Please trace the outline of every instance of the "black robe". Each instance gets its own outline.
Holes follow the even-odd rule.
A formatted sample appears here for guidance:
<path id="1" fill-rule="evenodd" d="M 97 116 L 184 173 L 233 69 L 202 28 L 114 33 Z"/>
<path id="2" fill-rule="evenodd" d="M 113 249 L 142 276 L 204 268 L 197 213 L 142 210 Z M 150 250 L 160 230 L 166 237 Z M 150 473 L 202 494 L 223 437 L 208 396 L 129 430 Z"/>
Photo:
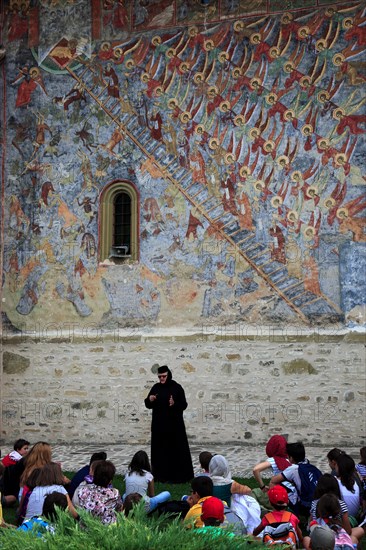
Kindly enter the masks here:
<path id="1" fill-rule="evenodd" d="M 184 483 L 190 481 L 194 476 L 192 461 L 183 418 L 183 411 L 188 407 L 183 387 L 173 380 L 167 380 L 165 384 L 159 383 L 154 384 L 145 400 L 145 405 L 148 409 L 152 409 L 151 440 L 151 459 L 152 471 L 155 481 L 175 483 Z M 148 400 L 150 395 L 157 395 L 157 399 L 153 401 Z M 169 406 L 170 395 L 174 399 L 174 405 Z"/>

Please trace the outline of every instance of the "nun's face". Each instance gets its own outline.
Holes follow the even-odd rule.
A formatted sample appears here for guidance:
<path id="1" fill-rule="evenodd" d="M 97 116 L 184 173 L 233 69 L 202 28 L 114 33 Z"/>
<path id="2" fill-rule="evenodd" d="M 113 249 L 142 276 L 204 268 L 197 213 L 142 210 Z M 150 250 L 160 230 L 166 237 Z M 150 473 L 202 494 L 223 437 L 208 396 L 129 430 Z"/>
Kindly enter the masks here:
<path id="1" fill-rule="evenodd" d="M 167 379 L 168 373 L 163 373 L 158 375 L 159 381 L 161 384 L 165 384 Z"/>

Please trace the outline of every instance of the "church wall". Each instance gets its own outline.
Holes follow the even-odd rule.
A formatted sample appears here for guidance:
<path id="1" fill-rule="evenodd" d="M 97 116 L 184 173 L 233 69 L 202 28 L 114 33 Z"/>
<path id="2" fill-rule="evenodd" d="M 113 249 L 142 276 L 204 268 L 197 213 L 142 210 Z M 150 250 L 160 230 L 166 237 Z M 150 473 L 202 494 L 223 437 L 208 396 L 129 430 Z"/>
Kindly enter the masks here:
<path id="1" fill-rule="evenodd" d="M 312 0 L 287 2 L 286 12 L 277 0 L 225 2 L 85 0 L 30 0 L 20 3 L 9 0 L 2 3 L 1 40 L 7 52 L 0 66 L 3 75 L 1 122 L 2 243 L 3 437 L 12 439 L 15 431 L 42 436 L 54 433 L 60 441 L 76 440 L 81 434 L 122 439 L 127 433 L 119 431 L 131 393 L 139 404 L 137 418 L 127 424 L 140 442 L 148 435 L 148 412 L 140 410 L 143 396 L 152 379 L 151 366 L 157 361 L 172 362 L 178 381 L 184 383 L 191 405 L 186 417 L 191 436 L 253 441 L 272 429 L 264 403 L 286 390 L 290 402 L 301 407 L 300 429 L 308 438 L 329 437 L 321 422 L 312 436 L 313 412 L 322 403 L 337 407 L 335 424 L 342 438 L 347 432 L 358 442 L 358 427 L 351 421 L 361 408 L 362 391 L 357 379 L 359 366 L 364 360 L 362 342 L 352 337 L 365 329 L 366 212 L 365 183 L 365 17 L 363 4 Z M 113 204 L 103 202 L 108 190 L 122 183 L 133 190 L 136 204 L 130 248 L 135 254 L 118 259 L 102 255 L 109 237 L 113 241 Z M 201 412 L 205 400 L 240 406 L 248 400 L 259 403 L 258 418 L 235 422 L 233 427 L 216 422 L 210 435 Z M 179 352 L 180 333 L 193 334 L 185 351 Z M 285 429 L 285 419 L 276 412 L 273 427 Z M 236 335 L 248 332 L 260 337 L 236 342 Z M 31 405 L 36 416 L 35 424 L 21 407 Z M 89 332 L 103 335 L 102 342 L 89 342 Z M 234 331 L 235 351 L 224 339 Z M 280 330 L 281 341 L 272 341 L 269 334 Z M 217 336 L 202 340 L 202 328 Z M 89 404 L 98 423 L 89 420 Z M 341 335 L 332 346 L 328 335 Z M 221 388 L 230 379 L 229 391 Z"/>
<path id="2" fill-rule="evenodd" d="M 91 327 L 81 335 L 74 334 L 69 327 L 60 327 L 51 337 L 46 328 L 29 338 L 20 337 L 4 346 L 3 404 L 2 409 L 2 438 L 9 443 L 19 435 L 31 440 L 48 439 L 53 442 L 109 442 L 146 444 L 150 437 L 150 414 L 143 402 L 156 378 L 156 363 L 170 365 L 175 380 L 184 386 L 188 403 L 185 419 L 189 441 L 200 443 L 233 443 L 247 445 L 264 442 L 274 433 L 286 433 L 291 440 L 301 439 L 312 445 L 363 445 L 365 430 L 365 351 L 363 338 L 359 334 L 302 332 L 294 333 L 260 328 L 255 332 L 244 327 L 203 327 L 195 333 L 150 335 L 143 332 L 102 334 Z"/>

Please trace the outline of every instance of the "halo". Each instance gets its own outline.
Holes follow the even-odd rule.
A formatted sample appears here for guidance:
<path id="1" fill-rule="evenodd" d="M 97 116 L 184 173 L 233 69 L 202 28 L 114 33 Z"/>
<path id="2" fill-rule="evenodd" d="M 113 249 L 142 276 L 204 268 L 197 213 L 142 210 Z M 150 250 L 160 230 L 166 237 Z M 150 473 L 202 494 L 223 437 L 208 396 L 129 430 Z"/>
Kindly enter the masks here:
<path id="1" fill-rule="evenodd" d="M 186 123 L 190 121 L 192 117 L 190 112 L 186 111 L 185 111 L 181 113 L 179 117 L 182 123 Z"/>
<path id="2" fill-rule="evenodd" d="M 243 178 L 249 176 L 247 175 L 251 175 L 251 170 L 249 166 L 244 165 L 244 166 L 241 167 L 239 171 L 239 175 Z"/>
<path id="3" fill-rule="evenodd" d="M 312 185 L 307 188 L 306 193 L 307 197 L 312 198 L 313 198 L 311 191 L 314 191 L 314 194 L 317 195 L 318 193 L 318 188 L 316 186 Z"/>
<path id="4" fill-rule="evenodd" d="M 317 142 L 319 149 L 324 150 L 328 149 L 330 145 L 330 141 L 326 138 L 320 138 Z"/>
<path id="5" fill-rule="evenodd" d="M 150 79 L 150 75 L 147 73 L 143 73 L 141 76 L 141 81 L 145 83 L 147 83 Z"/>
<path id="6" fill-rule="evenodd" d="M 275 47 L 270 48 L 269 53 L 272 58 L 276 58 L 280 56 L 280 50 L 277 46 L 273 46 Z"/>
<path id="7" fill-rule="evenodd" d="M 220 63 L 225 63 L 229 58 L 229 56 L 227 52 L 222 52 L 218 55 L 218 59 Z"/>
<path id="8" fill-rule="evenodd" d="M 237 126 L 243 126 L 245 123 L 245 117 L 242 115 L 236 115 L 234 118 L 234 125 Z"/>
<path id="9" fill-rule="evenodd" d="M 282 165 L 283 162 L 286 165 L 290 164 L 289 163 L 289 157 L 285 155 L 280 155 L 277 159 L 277 163 L 280 165 Z"/>
<path id="10" fill-rule="evenodd" d="M 272 92 L 271 91 L 265 98 L 267 102 L 268 103 L 272 105 L 276 103 L 278 101 L 278 97 L 276 93 Z"/>
<path id="11" fill-rule="evenodd" d="M 40 71 L 39 68 L 35 67 L 31 67 L 29 71 L 31 78 L 35 78 L 39 76 L 40 75 Z"/>
<path id="12" fill-rule="evenodd" d="M 306 137 L 312 134 L 314 130 L 312 125 L 310 124 L 305 124 L 301 129 L 301 133 Z"/>
<path id="13" fill-rule="evenodd" d="M 160 96 L 163 94 L 163 90 L 162 86 L 157 86 L 155 89 L 155 96 L 159 97 Z"/>
<path id="14" fill-rule="evenodd" d="M 284 71 L 287 73 L 292 73 L 295 68 L 294 63 L 291 61 L 287 61 L 284 65 Z"/>
<path id="15" fill-rule="evenodd" d="M 219 143 L 217 139 L 215 138 L 211 138 L 209 141 L 209 145 L 210 149 L 215 150 L 219 147 Z"/>
<path id="16" fill-rule="evenodd" d="M 207 95 L 212 97 L 213 96 L 219 95 L 218 94 L 218 88 L 215 86 L 210 86 L 207 91 Z"/>
<path id="17" fill-rule="evenodd" d="M 109 42 L 103 42 L 100 47 L 101 50 L 104 51 L 108 51 L 111 47 L 111 43 Z"/>
<path id="18" fill-rule="evenodd" d="M 297 33 L 299 38 L 302 39 L 306 38 L 309 36 L 310 32 L 310 30 L 308 26 L 303 26 L 298 29 L 298 33 Z"/>
<path id="19" fill-rule="evenodd" d="M 250 37 L 250 43 L 254 45 L 255 45 L 261 42 L 261 37 L 260 33 L 252 33 Z"/>
<path id="20" fill-rule="evenodd" d="M 252 128 L 251 128 L 249 132 L 249 137 L 254 140 L 254 139 L 258 138 L 260 134 L 260 130 L 256 127 Z"/>
<path id="21" fill-rule="evenodd" d="M 343 108 L 339 107 L 332 112 L 332 117 L 336 120 L 341 120 L 346 114 Z"/>
<path id="22" fill-rule="evenodd" d="M 198 135 L 202 135 L 206 130 L 204 125 L 202 124 L 198 124 L 195 128 L 194 132 Z"/>
<path id="23" fill-rule="evenodd" d="M 324 103 L 327 101 L 329 101 L 330 97 L 329 93 L 325 90 L 321 90 L 317 95 L 319 102 Z"/>
<path id="24" fill-rule="evenodd" d="M 318 39 L 315 44 L 315 47 L 317 51 L 321 51 L 327 48 L 328 46 L 328 44 L 326 40 L 324 39 Z"/>
<path id="25" fill-rule="evenodd" d="M 169 98 L 168 104 L 168 108 L 172 110 L 176 108 L 178 105 L 178 100 L 175 98 L 171 98 L 170 100 Z"/>
<path id="26" fill-rule="evenodd" d="M 222 101 L 219 106 L 219 110 L 222 112 L 226 112 L 230 110 L 231 106 L 229 102 L 230 101 Z"/>
<path id="27" fill-rule="evenodd" d="M 263 146 L 263 149 L 267 152 L 272 152 L 274 150 L 275 146 L 275 142 L 272 140 L 266 140 Z"/>
<path id="28" fill-rule="evenodd" d="M 335 199 L 334 198 L 329 196 L 330 197 L 325 198 L 323 202 L 324 207 L 329 210 L 329 209 L 334 207 L 336 203 Z"/>
<path id="29" fill-rule="evenodd" d="M 234 79 L 238 79 L 239 77 L 243 75 L 243 70 L 241 68 L 237 67 L 232 70 L 232 76 Z"/>
<path id="30" fill-rule="evenodd" d="M 196 84 L 202 83 L 204 80 L 204 74 L 200 72 L 194 75 L 193 80 L 195 83 Z"/>
<path id="31" fill-rule="evenodd" d="M 179 69 L 183 72 L 185 72 L 189 71 L 190 67 L 189 63 L 185 61 L 183 62 L 179 65 Z"/>
<path id="32" fill-rule="evenodd" d="M 135 65 L 135 63 L 133 59 L 129 59 L 125 62 L 126 68 L 130 69 L 134 67 Z"/>
<path id="33" fill-rule="evenodd" d="M 166 56 L 169 58 L 173 58 L 176 54 L 176 50 L 173 48 L 169 48 L 166 52 Z"/>
<path id="34" fill-rule="evenodd" d="M 265 187 L 265 183 L 261 180 L 257 180 L 253 183 L 253 187 L 254 186 L 256 190 L 263 190 Z"/>
<path id="35" fill-rule="evenodd" d="M 253 89 L 254 88 L 257 86 L 261 86 L 262 85 L 262 81 L 259 77 L 255 77 L 250 80 L 250 85 Z"/>
<path id="36" fill-rule="evenodd" d="M 306 226 L 303 231 L 304 236 L 305 240 L 311 240 L 313 239 L 315 235 L 315 231 L 314 227 L 310 226 Z"/>
<path id="37" fill-rule="evenodd" d="M 225 156 L 225 164 L 229 165 L 233 164 L 236 160 L 235 155 L 232 153 L 227 153 Z"/>
<path id="38" fill-rule="evenodd" d="M 342 207 L 338 209 L 336 213 L 336 216 L 341 219 L 347 218 L 349 216 L 349 212 L 347 208 L 346 207 Z"/>
<path id="39" fill-rule="evenodd" d="M 312 81 L 310 77 L 306 75 L 302 77 L 301 77 L 299 81 L 300 86 L 303 87 L 309 87 L 311 85 Z"/>
<path id="40" fill-rule="evenodd" d="M 283 204 L 283 199 L 279 196 L 273 196 L 271 200 L 271 205 L 275 208 L 277 208 Z"/>
<path id="41" fill-rule="evenodd" d="M 338 165 L 343 166 L 347 161 L 348 160 L 346 155 L 343 153 L 339 153 L 335 155 L 335 161 Z"/>
<path id="42" fill-rule="evenodd" d="M 335 66 L 341 66 L 345 61 L 345 57 L 341 52 L 337 53 L 333 56 L 332 61 Z"/>
<path id="43" fill-rule="evenodd" d="M 116 59 L 118 59 L 122 56 L 124 52 L 123 53 L 123 49 L 118 47 L 114 50 L 113 54 Z"/>
<path id="44" fill-rule="evenodd" d="M 293 16 L 290 12 L 286 12 L 282 15 L 281 19 L 281 23 L 283 24 L 287 24 L 291 21 L 293 20 Z"/>
<path id="45" fill-rule="evenodd" d="M 301 171 L 297 170 L 295 170 L 291 175 L 291 180 L 294 182 L 298 182 L 302 178 L 302 174 Z"/>
<path id="46" fill-rule="evenodd" d="M 243 22 L 244 21 L 237 21 L 233 23 L 233 28 L 235 32 L 240 32 L 244 30 L 245 26 Z"/>
<path id="47" fill-rule="evenodd" d="M 160 36 L 156 35 L 152 38 L 151 43 L 155 46 L 157 46 L 161 44 L 162 42 L 162 40 Z"/>
<path id="48" fill-rule="evenodd" d="M 284 112 L 284 119 L 287 121 L 291 121 L 296 118 L 295 110 L 289 109 Z"/>
<path id="49" fill-rule="evenodd" d="M 298 213 L 294 210 L 290 210 L 287 214 L 287 219 L 290 221 L 298 221 Z"/>
<path id="50" fill-rule="evenodd" d="M 354 19 L 351 17 L 347 17 L 343 20 L 342 25 L 344 29 L 348 29 L 352 27 L 354 23 Z"/>
<path id="51" fill-rule="evenodd" d="M 203 49 L 206 51 L 210 51 L 214 49 L 215 45 L 213 41 L 214 40 L 209 39 L 204 41 Z"/>

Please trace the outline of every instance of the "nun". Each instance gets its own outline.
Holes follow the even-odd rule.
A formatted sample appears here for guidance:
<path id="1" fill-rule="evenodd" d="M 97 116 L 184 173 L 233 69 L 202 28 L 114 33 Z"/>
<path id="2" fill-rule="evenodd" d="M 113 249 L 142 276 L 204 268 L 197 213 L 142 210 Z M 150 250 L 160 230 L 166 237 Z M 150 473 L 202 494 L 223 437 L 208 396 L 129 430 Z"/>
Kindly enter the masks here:
<path id="1" fill-rule="evenodd" d="M 187 407 L 184 388 L 172 379 L 172 374 L 167 365 L 158 367 L 157 372 L 159 381 L 153 385 L 145 401 L 145 405 L 148 409 L 152 409 L 151 440 L 151 458 L 152 472 L 156 481 L 171 483 L 184 483 L 190 481 L 194 476 L 191 455 L 187 438 L 183 416 L 183 412 Z"/>

